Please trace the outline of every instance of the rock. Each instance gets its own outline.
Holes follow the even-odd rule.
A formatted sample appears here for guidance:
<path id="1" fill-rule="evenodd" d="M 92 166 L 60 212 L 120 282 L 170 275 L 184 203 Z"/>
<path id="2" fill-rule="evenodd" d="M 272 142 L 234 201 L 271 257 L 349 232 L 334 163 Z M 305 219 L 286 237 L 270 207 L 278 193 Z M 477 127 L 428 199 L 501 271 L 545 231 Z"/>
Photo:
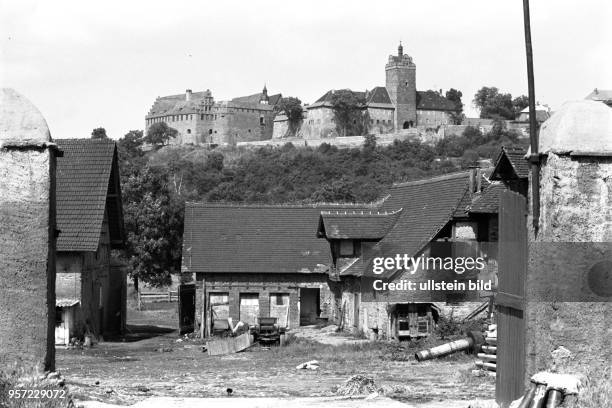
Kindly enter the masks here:
<path id="1" fill-rule="evenodd" d="M 105 388 L 104 392 L 107 394 L 110 394 L 114 392 L 114 390 L 110 388 Z"/>
<path id="2" fill-rule="evenodd" d="M 571 357 L 572 355 L 571 351 L 566 348 L 562 346 L 559 346 L 558 348 L 551 352 L 552 357 L 556 360 L 559 359 L 566 359 Z"/>
<path id="3" fill-rule="evenodd" d="M 97 379 L 95 382 L 95 385 L 99 385 L 100 383 Z"/>
<path id="4" fill-rule="evenodd" d="M 176 343 L 180 343 L 183 342 L 183 339 L 180 338 L 176 340 Z"/>
<path id="5" fill-rule="evenodd" d="M 296 365 L 296 369 L 306 369 L 315 370 L 319 368 L 319 362 L 316 360 L 312 360 L 298 365 L 297 367 Z"/>
<path id="6" fill-rule="evenodd" d="M 137 388 L 138 391 L 141 392 L 146 393 L 150 391 L 151 390 L 147 387 L 142 385 L 138 385 Z"/>
<path id="7" fill-rule="evenodd" d="M 57 372 L 49 372 L 46 376 L 47 379 L 58 379 L 60 378 L 60 374 Z"/>

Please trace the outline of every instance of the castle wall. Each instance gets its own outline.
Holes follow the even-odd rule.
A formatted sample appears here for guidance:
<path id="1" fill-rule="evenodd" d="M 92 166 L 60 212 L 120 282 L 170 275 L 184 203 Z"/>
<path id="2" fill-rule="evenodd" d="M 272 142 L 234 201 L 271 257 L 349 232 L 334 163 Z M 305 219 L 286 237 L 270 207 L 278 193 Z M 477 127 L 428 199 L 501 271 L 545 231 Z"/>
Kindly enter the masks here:
<path id="1" fill-rule="evenodd" d="M 430 128 L 435 128 L 441 126 L 452 125 L 452 121 L 450 116 L 448 112 L 444 111 L 432 110 L 416 110 L 417 122 L 418 126 L 424 126 Z"/>
<path id="2" fill-rule="evenodd" d="M 368 112 L 370 119 L 369 132 L 367 133 L 374 134 L 381 134 L 390 133 L 394 131 L 394 109 L 385 109 L 368 107 Z"/>
<path id="3" fill-rule="evenodd" d="M 336 129 L 333 110 L 329 107 L 322 106 L 309 109 L 307 116 L 304 120 L 301 131 L 304 139 L 315 139 L 335 137 L 338 136 Z"/>

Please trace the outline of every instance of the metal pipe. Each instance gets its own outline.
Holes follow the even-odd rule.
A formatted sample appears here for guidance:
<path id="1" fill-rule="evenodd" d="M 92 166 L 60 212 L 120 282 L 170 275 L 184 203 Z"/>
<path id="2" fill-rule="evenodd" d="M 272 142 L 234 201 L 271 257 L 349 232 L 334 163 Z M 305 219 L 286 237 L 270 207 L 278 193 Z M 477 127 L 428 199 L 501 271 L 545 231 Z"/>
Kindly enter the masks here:
<path id="1" fill-rule="evenodd" d="M 532 192 L 531 196 L 533 207 L 533 222 L 534 234 L 537 235 L 539 226 L 540 207 L 539 186 L 540 160 L 538 152 L 538 143 L 537 126 L 535 106 L 535 88 L 534 81 L 533 58 L 530 23 L 529 0 L 523 0 L 524 24 L 526 52 L 528 85 L 529 111 L 530 135 L 530 141 L 531 155 L 529 159 L 531 165 L 532 175 Z"/>
<path id="2" fill-rule="evenodd" d="M 531 402 L 532 401 L 536 391 L 537 385 L 536 383 L 532 381 L 529 389 L 525 394 L 522 399 L 520 405 L 516 408 L 527 408 L 530 406 Z"/>
<path id="3" fill-rule="evenodd" d="M 424 350 L 415 353 L 415 357 L 418 362 L 423 361 L 435 358 L 444 356 L 458 351 L 471 349 L 474 345 L 474 341 L 470 338 L 458 340 Z"/>
<path id="4" fill-rule="evenodd" d="M 547 400 L 546 404 L 546 408 L 557 408 L 562 403 L 563 399 L 563 394 L 561 390 L 551 388 L 548 392 Z"/>
<path id="5" fill-rule="evenodd" d="M 545 384 L 537 384 L 537 386 L 533 397 L 531 402 L 529 406 L 529 408 L 544 408 L 544 404 L 546 395 L 547 385 Z"/>

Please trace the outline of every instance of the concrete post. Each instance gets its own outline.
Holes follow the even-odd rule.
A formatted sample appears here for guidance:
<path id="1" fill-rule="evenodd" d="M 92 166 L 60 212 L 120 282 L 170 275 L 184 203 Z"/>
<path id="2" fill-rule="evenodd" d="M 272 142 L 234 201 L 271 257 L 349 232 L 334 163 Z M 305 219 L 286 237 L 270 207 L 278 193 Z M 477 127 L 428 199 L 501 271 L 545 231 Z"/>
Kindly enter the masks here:
<path id="1" fill-rule="evenodd" d="M 1 89 L 0 94 L 0 344 L 0 368 L 15 362 L 29 366 L 38 365 L 47 370 L 54 370 L 55 360 L 54 332 L 55 328 L 55 240 L 56 228 L 55 193 L 55 159 L 57 151 L 53 143 L 45 120 L 38 110 L 25 98 L 11 89 Z"/>
<path id="2" fill-rule="evenodd" d="M 538 234 L 530 230 L 528 267 L 526 285 L 526 385 L 530 376 L 541 370 L 601 375 L 610 368 L 611 354 L 612 299 L 612 109 L 601 103 L 589 101 L 567 102 L 544 124 L 540 132 L 539 151 L 543 154 L 540 176 L 540 217 Z M 532 228 L 530 219 L 527 227 Z"/>

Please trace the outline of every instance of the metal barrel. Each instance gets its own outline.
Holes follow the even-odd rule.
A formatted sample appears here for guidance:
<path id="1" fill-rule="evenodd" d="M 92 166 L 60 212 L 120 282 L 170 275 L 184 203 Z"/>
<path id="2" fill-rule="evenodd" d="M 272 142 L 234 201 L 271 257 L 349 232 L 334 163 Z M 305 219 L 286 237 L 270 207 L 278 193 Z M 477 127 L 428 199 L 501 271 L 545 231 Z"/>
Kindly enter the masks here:
<path id="1" fill-rule="evenodd" d="M 537 384 L 535 382 L 531 382 L 530 388 L 529 389 L 525 394 L 522 399 L 521 402 L 517 408 L 529 408 L 531 402 L 535 394 L 536 388 L 537 388 Z"/>
<path id="2" fill-rule="evenodd" d="M 531 402 L 529 406 L 529 408 L 544 408 L 547 387 L 546 384 L 542 384 L 538 383 L 533 397 Z"/>
<path id="3" fill-rule="evenodd" d="M 474 341 L 470 338 L 458 340 L 424 350 L 415 353 L 415 357 L 417 361 L 423 361 L 444 356 L 458 351 L 470 349 L 474 346 Z"/>
<path id="4" fill-rule="evenodd" d="M 546 408 L 557 408 L 562 403 L 563 399 L 563 393 L 561 390 L 557 389 L 549 389 L 547 397 Z"/>

